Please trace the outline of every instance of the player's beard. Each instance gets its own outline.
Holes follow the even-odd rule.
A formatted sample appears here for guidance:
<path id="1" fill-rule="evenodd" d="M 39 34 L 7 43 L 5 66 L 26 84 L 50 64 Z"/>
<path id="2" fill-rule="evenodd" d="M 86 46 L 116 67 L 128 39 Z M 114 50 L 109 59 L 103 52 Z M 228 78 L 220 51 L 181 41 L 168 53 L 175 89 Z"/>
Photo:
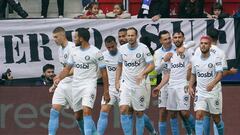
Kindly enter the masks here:
<path id="1" fill-rule="evenodd" d="M 207 54 L 209 52 L 210 48 L 204 48 L 202 50 L 201 48 L 201 52 L 204 54 Z"/>
<path id="2" fill-rule="evenodd" d="M 108 52 L 113 56 L 115 56 L 117 54 L 118 50 L 113 50 Z"/>
<path id="3" fill-rule="evenodd" d="M 174 43 L 176 47 L 181 47 L 183 43 L 183 42 L 178 41 Z"/>

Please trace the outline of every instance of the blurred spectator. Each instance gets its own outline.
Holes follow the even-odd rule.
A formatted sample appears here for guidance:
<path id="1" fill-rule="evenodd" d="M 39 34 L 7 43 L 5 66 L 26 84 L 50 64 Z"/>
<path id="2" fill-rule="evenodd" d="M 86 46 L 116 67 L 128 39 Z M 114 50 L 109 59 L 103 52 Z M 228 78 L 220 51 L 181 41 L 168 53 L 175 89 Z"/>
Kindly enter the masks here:
<path id="1" fill-rule="evenodd" d="M 42 0 L 42 4 L 41 17 L 43 18 L 47 18 L 48 7 L 49 5 L 49 0 Z M 62 18 L 64 15 L 64 0 L 57 0 L 58 12 L 59 18 Z"/>
<path id="2" fill-rule="evenodd" d="M 82 2 L 82 6 L 85 7 L 90 3 L 95 1 L 93 0 L 81 0 Z"/>
<path id="3" fill-rule="evenodd" d="M 170 14 L 169 0 L 142 0 L 141 7 L 138 14 L 138 18 L 152 18 L 153 21 L 156 21 L 161 18 L 169 18 Z"/>
<path id="4" fill-rule="evenodd" d="M 0 0 L 0 19 L 4 19 L 6 18 L 5 13 L 6 15 L 6 8 L 7 4 L 15 11 L 16 11 L 17 14 L 23 18 L 25 18 L 29 15 L 28 14 L 25 10 L 24 11 L 20 3 L 16 0 Z"/>
<path id="5" fill-rule="evenodd" d="M 54 65 L 50 64 L 45 64 L 47 65 L 43 66 L 42 71 L 43 69 L 43 73 L 42 75 L 36 83 L 36 85 L 40 86 L 41 85 L 51 86 L 53 83 L 53 79 L 55 76 L 54 71 L 54 67 L 55 69 Z"/>
<path id="6" fill-rule="evenodd" d="M 210 14 L 206 12 L 205 13 L 208 18 L 217 18 L 215 19 L 220 18 L 228 18 L 229 16 L 229 14 L 223 12 L 223 8 L 221 4 L 219 3 L 214 3 L 212 7 L 212 13 Z"/>
<path id="7" fill-rule="evenodd" d="M 240 18 L 240 4 L 237 11 L 233 16 L 235 18 Z"/>
<path id="8" fill-rule="evenodd" d="M 110 12 L 106 14 L 106 18 L 112 18 L 123 19 L 127 19 L 131 18 L 131 14 L 124 10 L 124 8 L 123 4 L 115 4 L 112 12 Z"/>
<path id="9" fill-rule="evenodd" d="M 179 9 L 179 13 L 178 17 L 181 18 L 201 18 L 206 17 L 203 10 L 204 10 L 204 0 L 181 0 L 180 2 Z"/>
<path id="10" fill-rule="evenodd" d="M 83 11 L 83 15 L 81 15 L 74 18 L 76 19 L 100 19 L 105 18 L 105 15 L 101 9 L 100 10 L 97 2 L 91 2 L 85 9 L 85 11 Z"/>

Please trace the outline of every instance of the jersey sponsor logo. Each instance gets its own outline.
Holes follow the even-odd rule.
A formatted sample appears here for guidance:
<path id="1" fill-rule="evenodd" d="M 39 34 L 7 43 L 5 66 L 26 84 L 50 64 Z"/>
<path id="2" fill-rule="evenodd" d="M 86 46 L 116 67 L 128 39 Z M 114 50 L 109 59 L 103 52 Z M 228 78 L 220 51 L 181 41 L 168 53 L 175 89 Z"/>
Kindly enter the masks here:
<path id="1" fill-rule="evenodd" d="M 116 71 L 117 67 L 107 66 L 109 72 L 110 71 Z"/>
<path id="2" fill-rule="evenodd" d="M 213 66 L 212 62 L 211 64 L 210 62 L 208 65 L 209 68 L 212 68 Z"/>
<path id="3" fill-rule="evenodd" d="M 102 56 L 97 59 L 100 61 L 101 61 L 105 58 Z"/>
<path id="4" fill-rule="evenodd" d="M 89 64 L 87 63 L 83 63 L 79 64 L 76 64 L 75 66 L 76 68 L 85 69 L 89 69 Z"/>
<path id="5" fill-rule="evenodd" d="M 171 64 L 171 68 L 181 68 L 185 67 L 185 62 L 182 63 L 180 62 L 176 64 L 172 63 Z"/>
<path id="6" fill-rule="evenodd" d="M 216 50 L 214 49 L 210 49 L 210 53 L 211 52 L 215 54 L 216 52 Z"/>
<path id="7" fill-rule="evenodd" d="M 207 77 L 213 77 L 213 72 L 208 72 L 204 73 L 200 72 L 197 72 L 197 76 L 200 77 L 206 78 Z"/>
<path id="8" fill-rule="evenodd" d="M 85 60 L 90 60 L 90 56 L 86 55 L 88 56 L 85 56 Z"/>
<path id="9" fill-rule="evenodd" d="M 131 62 L 128 63 L 127 61 L 124 61 L 124 65 L 127 67 L 136 67 L 140 65 L 140 62 L 139 61 Z"/>

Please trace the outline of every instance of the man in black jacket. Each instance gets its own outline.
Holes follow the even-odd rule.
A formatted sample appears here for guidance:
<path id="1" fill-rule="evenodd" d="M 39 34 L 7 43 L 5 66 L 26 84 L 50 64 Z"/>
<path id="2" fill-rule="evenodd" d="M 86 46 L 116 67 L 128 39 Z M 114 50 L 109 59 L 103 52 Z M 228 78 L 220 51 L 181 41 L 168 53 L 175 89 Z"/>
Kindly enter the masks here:
<path id="1" fill-rule="evenodd" d="M 153 21 L 156 21 L 161 18 L 169 18 L 170 14 L 169 0 L 142 0 L 141 7 L 138 14 L 138 18 L 152 18 Z M 147 10 L 149 11 L 146 11 Z"/>
<path id="2" fill-rule="evenodd" d="M 43 66 L 43 73 L 42 75 L 36 83 L 36 85 L 41 86 L 41 85 L 50 86 L 53 84 L 53 79 L 55 76 L 54 71 L 54 67 L 55 69 L 54 65 L 50 64 L 45 64 L 47 65 Z"/>
<path id="3" fill-rule="evenodd" d="M 6 18 L 5 13 L 6 15 L 6 7 L 8 3 L 9 5 L 13 10 L 17 12 L 17 14 L 23 18 L 26 18 L 28 15 L 28 13 L 24 10 L 23 9 L 20 4 L 21 3 L 14 1 L 16 0 L 0 0 L 0 19 L 2 19 Z"/>
<path id="4" fill-rule="evenodd" d="M 48 7 L 49 5 L 49 0 L 42 0 L 42 4 L 41 17 L 43 18 L 47 18 Z M 57 0 L 58 12 L 59 18 L 63 17 L 64 13 L 64 0 Z"/>

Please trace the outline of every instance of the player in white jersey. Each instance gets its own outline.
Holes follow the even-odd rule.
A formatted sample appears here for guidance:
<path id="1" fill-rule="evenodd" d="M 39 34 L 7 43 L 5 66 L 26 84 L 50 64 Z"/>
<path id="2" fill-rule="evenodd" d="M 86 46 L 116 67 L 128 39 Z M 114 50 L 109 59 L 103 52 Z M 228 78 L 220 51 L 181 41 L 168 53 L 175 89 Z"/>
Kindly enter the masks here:
<path id="1" fill-rule="evenodd" d="M 210 113 L 217 127 L 219 135 L 223 135 L 224 133 L 224 124 L 221 118 L 220 117 L 221 112 L 222 114 L 222 109 L 221 90 L 221 85 L 220 81 L 222 77 L 223 73 L 222 61 L 220 57 L 216 55 L 210 53 L 211 42 L 211 38 L 208 36 L 203 36 L 200 41 L 200 45 L 201 55 L 199 56 L 194 57 L 192 61 L 192 74 L 190 79 L 189 88 L 189 92 L 192 97 L 194 93 L 193 87 L 195 82 L 197 82 L 196 90 L 195 95 L 195 99 L 194 103 L 195 105 L 194 109 L 196 112 L 196 124 L 195 122 L 196 135 L 202 135 L 203 133 L 203 119 L 206 112 Z"/>
<path id="2" fill-rule="evenodd" d="M 120 102 L 121 122 L 123 130 L 125 135 L 132 135 L 132 120 L 128 114 L 129 107 L 132 107 L 136 113 L 136 134 L 141 135 L 144 131 L 144 111 L 146 108 L 145 95 L 146 97 L 146 80 L 148 73 L 152 71 L 154 67 L 153 58 L 147 46 L 141 43 L 137 42 L 137 38 L 138 34 L 137 30 L 132 27 L 127 29 L 127 35 L 128 43 L 123 45 L 119 49 L 120 54 L 119 63 L 117 69 L 115 84 L 117 89 L 119 89 L 120 93 Z M 120 86 L 120 81 L 122 82 Z M 121 76 L 121 80 L 120 79 Z"/>
<path id="3" fill-rule="evenodd" d="M 219 56 L 222 60 L 223 72 L 223 76 L 232 75 L 230 74 L 235 74 L 237 73 L 237 69 L 233 67 L 232 66 L 229 70 L 228 68 L 226 60 L 226 57 L 224 51 L 219 48 L 218 45 L 219 43 L 217 42 L 219 37 L 219 33 L 218 30 L 214 29 L 210 29 L 212 30 L 208 30 L 207 35 L 211 37 L 212 39 L 212 43 L 211 47 L 210 52 L 211 53 L 215 55 L 219 55 Z M 204 118 L 204 135 L 210 135 L 210 114 L 206 114 Z M 218 135 L 217 129 L 215 123 L 214 126 L 214 135 Z M 195 56 L 197 56 L 201 54 L 201 52 L 199 48 L 196 51 Z M 221 94 L 222 96 L 222 91 Z M 222 98 L 221 99 L 222 101 Z"/>
<path id="4" fill-rule="evenodd" d="M 54 85 L 49 89 L 51 93 L 52 92 L 54 91 L 54 94 L 52 100 L 52 107 L 50 111 L 50 115 L 48 127 L 49 135 L 55 135 L 59 124 L 59 113 L 64 106 L 68 106 L 72 107 L 72 76 L 69 76 L 62 80 L 58 85 L 59 86 Z M 71 51 L 75 48 L 75 44 L 71 42 L 68 41 L 66 37 L 64 28 L 62 27 L 58 27 L 53 30 L 53 38 L 55 42 L 59 47 L 58 56 L 59 54 L 59 60 L 63 67 L 66 65 L 68 57 L 69 57 Z M 83 119 L 84 118 L 80 117 L 78 119 L 77 117 L 77 122 L 82 133 L 83 135 Z"/>
<path id="5" fill-rule="evenodd" d="M 76 113 L 83 108 L 84 129 L 85 135 L 89 135 L 96 134 L 96 128 L 93 120 L 92 119 L 92 111 L 96 96 L 96 91 L 98 75 L 97 74 L 99 67 L 102 75 L 104 93 L 103 95 L 106 103 L 108 103 L 110 99 L 108 89 L 108 80 L 106 68 L 103 56 L 99 49 L 94 46 L 89 44 L 90 34 L 87 28 L 77 28 L 74 39 L 76 46 L 79 46 L 72 51 L 69 57 L 68 62 L 65 68 L 61 72 L 59 76 L 55 79 L 54 83 L 57 84 L 68 75 L 72 67 L 74 67 L 74 71 L 72 83 L 73 108 L 75 116 L 80 114 Z"/>
<path id="6" fill-rule="evenodd" d="M 169 32 L 165 30 L 161 31 L 160 30 L 159 36 L 160 42 L 162 45 L 162 47 L 155 51 L 154 55 L 155 69 L 158 73 L 162 73 L 162 78 L 167 78 L 165 77 L 164 76 L 163 69 L 167 67 L 165 67 L 167 61 L 169 61 L 172 55 L 172 53 L 167 53 L 170 52 L 174 52 L 175 48 L 176 48 L 175 45 L 172 44 L 171 40 L 171 36 Z M 158 101 L 159 113 L 159 123 L 158 125 L 160 134 L 162 135 L 166 135 L 167 133 L 167 126 L 166 122 L 167 118 L 167 112 L 166 108 L 167 102 L 167 85 L 169 84 L 165 84 L 163 88 L 160 88 L 162 89 L 158 91 L 159 93 Z"/>
<path id="7" fill-rule="evenodd" d="M 168 82 L 169 83 L 168 88 L 168 89 L 167 109 L 170 113 L 171 120 L 170 118 L 170 120 L 172 132 L 173 135 L 177 135 L 179 134 L 179 130 L 177 118 L 177 113 L 178 111 L 180 115 L 183 120 L 184 124 L 184 126 L 186 129 L 188 135 L 191 135 L 195 127 L 195 121 L 189 110 L 190 108 L 190 97 L 187 90 L 188 85 L 187 81 L 189 80 L 190 70 L 189 71 L 190 60 L 192 56 L 192 52 L 188 49 L 184 49 L 186 50 L 184 52 L 180 52 L 181 47 L 183 47 L 184 41 L 184 33 L 181 31 L 175 31 L 173 34 L 173 41 L 176 47 L 176 51 L 174 51 L 172 56 L 170 60 L 171 69 L 170 72 L 170 78 Z"/>
<path id="8" fill-rule="evenodd" d="M 105 129 L 107 128 L 108 120 L 108 115 L 113 105 L 119 103 L 119 92 L 116 90 L 115 85 L 115 78 L 118 61 L 120 54 L 117 47 L 116 39 L 112 36 L 107 36 L 105 39 L 105 45 L 107 50 L 103 52 L 103 54 L 107 69 L 109 84 L 109 88 L 110 100 L 107 105 L 104 100 L 105 99 L 102 99 L 101 104 L 102 104 L 101 107 L 100 115 L 98 120 L 97 127 L 98 135 L 104 135 Z"/>

